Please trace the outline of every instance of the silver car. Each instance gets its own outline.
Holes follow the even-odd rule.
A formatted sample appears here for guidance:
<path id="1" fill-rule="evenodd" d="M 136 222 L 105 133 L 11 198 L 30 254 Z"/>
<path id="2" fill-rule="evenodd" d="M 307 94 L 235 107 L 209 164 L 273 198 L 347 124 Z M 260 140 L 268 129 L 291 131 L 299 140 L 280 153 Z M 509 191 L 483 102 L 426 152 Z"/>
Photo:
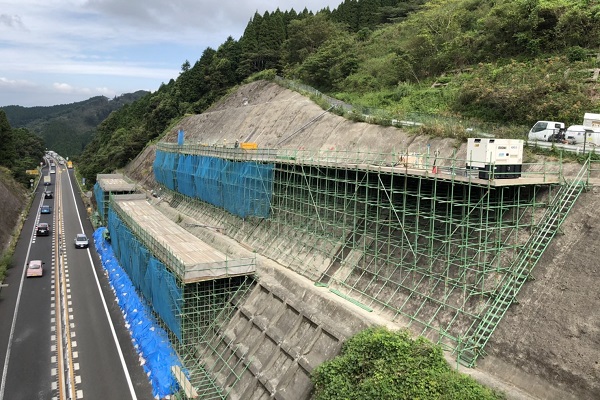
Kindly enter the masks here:
<path id="1" fill-rule="evenodd" d="M 77 235 L 74 242 L 76 248 L 87 248 L 89 245 L 89 241 L 86 235 L 82 233 L 78 234 Z"/>

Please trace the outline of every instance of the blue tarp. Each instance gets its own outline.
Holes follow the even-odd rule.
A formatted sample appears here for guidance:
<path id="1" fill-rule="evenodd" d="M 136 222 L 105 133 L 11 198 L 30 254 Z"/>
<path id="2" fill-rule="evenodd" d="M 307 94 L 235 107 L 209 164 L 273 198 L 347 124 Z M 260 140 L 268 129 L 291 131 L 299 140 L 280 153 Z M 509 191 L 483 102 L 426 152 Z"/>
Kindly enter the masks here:
<path id="1" fill-rule="evenodd" d="M 169 329 L 181 340 L 181 307 L 183 300 L 183 289 L 177 286 L 172 274 L 161 261 L 155 258 L 142 244 L 121 220 L 110 206 L 108 213 L 108 228 L 110 232 L 112 248 L 124 271 L 130 278 L 134 286 L 145 298 Z"/>
<path id="2" fill-rule="evenodd" d="M 171 367 L 176 365 L 183 369 L 177 356 L 169 341 L 167 333 L 157 322 L 143 298 L 138 295 L 129 277 L 121 267 L 110 244 L 104 240 L 103 232 L 107 228 L 101 227 L 94 232 L 94 239 L 97 251 L 99 255 L 126 321 L 133 341 L 139 353 L 146 361 L 143 366 L 153 388 L 153 397 L 158 398 L 164 398 L 177 392 L 179 388 L 177 380 L 172 376 Z M 111 231 L 111 241 L 113 236 Z M 141 254 L 142 258 L 146 256 Z"/>
<path id="3" fill-rule="evenodd" d="M 105 210 L 104 197 L 104 192 L 100 186 L 98 182 L 94 184 L 93 190 L 97 205 L 97 209 L 103 221 L 105 221 L 106 215 L 104 215 Z"/>
<path id="4" fill-rule="evenodd" d="M 272 192 L 274 165 L 249 161 L 235 161 L 214 157 L 195 155 L 186 155 L 161 151 L 157 151 L 154 166 L 155 180 L 166 187 L 188 196 L 196 198 L 226 210 L 243 218 L 247 216 L 256 216 L 265 218 L 269 217 Z"/>
<path id="5" fill-rule="evenodd" d="M 155 179 L 159 182 L 163 183 L 168 189 L 177 191 L 176 175 L 178 154 L 176 153 L 157 151 L 153 167 L 155 175 Z"/>
<path id="6" fill-rule="evenodd" d="M 177 186 L 179 192 L 190 197 L 194 197 L 195 193 L 195 187 L 194 174 L 196 170 L 197 166 L 197 157 L 190 155 L 182 155 L 178 164 L 177 169 Z"/>

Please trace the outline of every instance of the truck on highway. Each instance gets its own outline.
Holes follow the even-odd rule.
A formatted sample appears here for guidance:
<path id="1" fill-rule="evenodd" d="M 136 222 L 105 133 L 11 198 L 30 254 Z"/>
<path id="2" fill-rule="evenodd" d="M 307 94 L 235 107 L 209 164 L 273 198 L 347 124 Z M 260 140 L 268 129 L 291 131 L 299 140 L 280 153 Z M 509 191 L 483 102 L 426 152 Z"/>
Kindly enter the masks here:
<path id="1" fill-rule="evenodd" d="M 44 187 L 45 186 L 50 186 L 51 184 L 51 176 L 49 175 L 45 175 L 43 178 Z"/>

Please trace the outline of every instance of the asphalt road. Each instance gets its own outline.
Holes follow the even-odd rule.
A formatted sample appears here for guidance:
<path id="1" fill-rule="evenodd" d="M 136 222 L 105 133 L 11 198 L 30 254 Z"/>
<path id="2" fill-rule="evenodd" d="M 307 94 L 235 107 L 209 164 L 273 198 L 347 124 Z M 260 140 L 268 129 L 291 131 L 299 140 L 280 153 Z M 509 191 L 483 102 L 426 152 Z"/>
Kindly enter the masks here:
<path id="1" fill-rule="evenodd" d="M 43 199 L 44 186 L 40 184 L 18 241 L 12 265 L 5 280 L 8 285 L 0 293 L 0 362 L 2 377 L 0 383 L 0 400 L 44 400 L 66 398 L 89 399 L 152 399 L 151 386 L 139 362 L 121 313 L 105 276 L 92 242 L 92 227 L 87 217 L 87 213 L 72 176 L 73 171 L 57 165 L 57 173 L 52 175 L 53 183 L 49 188 L 55 192 L 54 199 Z M 62 315 L 69 326 L 63 330 L 65 345 L 58 347 L 72 357 L 65 357 L 64 390 L 60 390 L 57 358 L 61 358 L 57 346 L 58 314 Z M 32 259 L 40 259 L 45 263 L 42 278 L 25 278 L 26 262 Z M 34 233 L 35 226 L 39 221 L 51 224 L 52 235 L 37 238 Z M 90 248 L 77 250 L 74 245 L 75 235 L 83 231 L 90 239 Z M 50 204 L 53 214 L 38 214 L 40 204 Z M 58 298 L 64 298 L 64 310 L 58 303 Z M 60 267 L 61 275 L 55 274 Z"/>

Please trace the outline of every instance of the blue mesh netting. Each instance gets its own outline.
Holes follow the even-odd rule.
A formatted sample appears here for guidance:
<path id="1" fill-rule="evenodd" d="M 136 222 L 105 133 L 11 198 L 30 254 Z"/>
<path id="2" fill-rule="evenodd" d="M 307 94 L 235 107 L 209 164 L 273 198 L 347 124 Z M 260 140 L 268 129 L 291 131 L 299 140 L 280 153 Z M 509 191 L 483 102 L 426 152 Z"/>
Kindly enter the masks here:
<path id="1" fill-rule="evenodd" d="M 145 298 L 171 331 L 181 340 L 181 307 L 183 300 L 182 288 L 178 287 L 172 273 L 141 244 L 137 238 L 120 219 L 113 209 L 109 207 L 108 226 L 110 232 L 112 248 L 122 268 L 129 277 L 136 289 L 142 293 Z"/>
<path id="2" fill-rule="evenodd" d="M 274 165 L 254 162 L 241 162 L 212 157 L 196 155 L 186 155 L 161 151 L 157 151 L 154 165 L 155 179 L 168 188 L 188 196 L 196 198 L 222 208 L 243 218 L 250 216 L 268 217 L 270 212 L 270 204 L 272 192 L 273 171 Z"/>
<path id="3" fill-rule="evenodd" d="M 197 157 L 190 155 L 181 155 L 179 161 L 176 174 L 177 180 L 177 186 L 179 192 L 190 197 L 194 197 L 195 193 L 195 188 L 194 174 L 196 170 L 197 161 Z"/>
<path id="4" fill-rule="evenodd" d="M 157 151 L 153 167 L 155 174 L 155 179 L 166 187 L 171 190 L 177 190 L 176 174 L 179 155 L 176 153 Z"/>
<path id="5" fill-rule="evenodd" d="M 222 166 L 222 159 L 211 157 L 199 157 L 199 161 L 196 173 L 194 178 L 195 182 L 195 197 L 209 203 L 220 207 L 223 203 L 223 193 L 222 186 L 220 183 L 220 177 Z"/>
<path id="6" fill-rule="evenodd" d="M 182 367 L 180 362 L 168 339 L 168 335 L 157 323 L 154 317 L 141 297 L 136 292 L 131 280 L 119 264 L 111 245 L 105 241 L 103 233 L 106 228 L 102 227 L 94 231 L 94 239 L 97 251 L 108 276 L 110 284 L 114 291 L 130 331 L 131 337 L 138 352 L 146 361 L 143 365 L 144 370 L 148 376 L 153 389 L 153 397 L 158 398 L 166 398 L 179 390 L 178 382 L 171 373 L 171 366 L 176 365 Z M 142 252 L 135 257 L 146 257 Z M 111 232 L 111 241 L 113 236 Z"/>
<path id="7" fill-rule="evenodd" d="M 105 221 L 106 215 L 104 215 L 104 192 L 100 186 L 98 182 L 96 182 L 93 188 L 94 194 L 96 201 L 97 205 L 97 209 L 103 221 Z"/>

